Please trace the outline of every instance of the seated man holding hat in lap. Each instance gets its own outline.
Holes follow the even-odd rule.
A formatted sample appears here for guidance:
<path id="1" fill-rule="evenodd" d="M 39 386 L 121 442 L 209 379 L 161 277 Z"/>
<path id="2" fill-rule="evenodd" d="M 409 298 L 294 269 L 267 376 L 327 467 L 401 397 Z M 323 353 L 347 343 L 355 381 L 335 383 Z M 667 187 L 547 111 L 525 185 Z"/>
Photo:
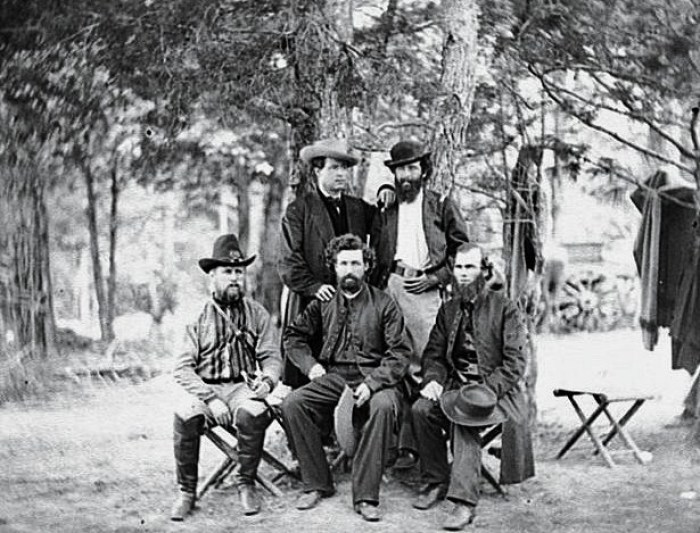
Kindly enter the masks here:
<path id="1" fill-rule="evenodd" d="M 420 457 L 421 476 L 424 483 L 414 504 L 417 509 L 428 509 L 445 496 L 453 505 L 442 527 L 447 530 L 460 530 L 473 520 L 478 501 L 481 466 L 480 432 L 484 427 L 509 420 L 519 428 L 517 432 L 504 433 L 501 469 L 501 481 L 518 482 L 534 475 L 534 464 L 523 385 L 523 378 L 526 366 L 527 330 L 517 307 L 500 292 L 486 286 L 483 251 L 475 244 L 466 243 L 457 248 L 453 266 L 454 284 L 454 297 L 441 306 L 422 358 L 422 390 L 412 409 Z M 445 439 L 452 434 L 453 464 L 449 469 Z"/>

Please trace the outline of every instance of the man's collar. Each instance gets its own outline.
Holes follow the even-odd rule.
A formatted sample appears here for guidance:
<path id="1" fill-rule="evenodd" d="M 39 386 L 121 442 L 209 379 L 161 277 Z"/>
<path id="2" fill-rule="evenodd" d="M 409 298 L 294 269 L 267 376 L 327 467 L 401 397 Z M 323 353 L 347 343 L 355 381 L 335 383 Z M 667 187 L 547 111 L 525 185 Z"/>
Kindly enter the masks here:
<path id="1" fill-rule="evenodd" d="M 318 186 L 319 193 L 324 197 L 327 198 L 337 199 L 339 200 L 342 196 L 342 192 L 340 193 L 336 196 L 334 196 L 324 189 L 324 188 L 319 181 Z"/>

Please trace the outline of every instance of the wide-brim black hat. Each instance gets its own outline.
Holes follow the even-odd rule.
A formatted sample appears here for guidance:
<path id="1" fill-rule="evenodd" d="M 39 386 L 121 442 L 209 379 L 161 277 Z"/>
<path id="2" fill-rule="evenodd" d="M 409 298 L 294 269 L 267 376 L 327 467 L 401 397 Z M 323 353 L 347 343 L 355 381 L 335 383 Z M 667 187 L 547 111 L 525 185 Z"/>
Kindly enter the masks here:
<path id="1" fill-rule="evenodd" d="M 390 151 L 391 159 L 384 161 L 385 166 L 391 169 L 418 161 L 419 161 L 425 157 L 432 155 L 430 151 L 426 151 L 420 143 L 413 141 L 400 141 L 393 146 Z"/>
<path id="2" fill-rule="evenodd" d="M 213 246 L 212 257 L 200 259 L 198 263 L 201 269 L 206 273 L 218 266 L 247 267 L 256 259 L 256 255 L 246 258 L 241 251 L 237 237 L 233 234 L 225 234 L 217 238 Z"/>
<path id="3" fill-rule="evenodd" d="M 475 427 L 486 426 L 503 422 L 506 418 L 505 414 L 497 407 L 497 397 L 494 391 L 485 385 L 476 383 L 464 385 L 460 388 L 446 392 L 441 396 L 440 402 L 443 412 L 450 421 L 458 425 Z"/>

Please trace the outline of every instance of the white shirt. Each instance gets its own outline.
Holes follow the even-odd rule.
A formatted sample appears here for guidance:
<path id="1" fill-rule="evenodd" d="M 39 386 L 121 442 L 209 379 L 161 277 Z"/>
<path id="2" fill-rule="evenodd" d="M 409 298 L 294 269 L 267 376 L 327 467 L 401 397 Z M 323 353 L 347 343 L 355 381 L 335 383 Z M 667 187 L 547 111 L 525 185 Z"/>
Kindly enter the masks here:
<path id="1" fill-rule="evenodd" d="M 423 269 L 429 265 L 430 261 L 429 252 L 424 230 L 422 214 L 423 190 L 421 189 L 412 203 L 398 203 L 397 242 L 395 260 L 399 260 L 411 267 L 417 269 Z"/>

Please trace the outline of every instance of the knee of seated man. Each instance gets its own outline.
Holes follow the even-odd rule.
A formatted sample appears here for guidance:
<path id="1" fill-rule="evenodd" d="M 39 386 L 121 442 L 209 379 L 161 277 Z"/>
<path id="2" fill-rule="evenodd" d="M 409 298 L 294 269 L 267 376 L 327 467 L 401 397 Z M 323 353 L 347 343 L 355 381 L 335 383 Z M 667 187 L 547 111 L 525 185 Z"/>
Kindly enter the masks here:
<path id="1" fill-rule="evenodd" d="M 377 392 L 370 397 L 370 412 L 374 414 L 390 415 L 394 415 L 397 408 L 394 401 L 394 394 L 392 390 L 386 389 Z"/>
<path id="2" fill-rule="evenodd" d="M 411 410 L 414 416 L 417 417 L 425 418 L 429 417 L 436 404 L 431 400 L 421 397 L 412 404 Z"/>
<path id="3" fill-rule="evenodd" d="M 259 420 L 263 416 L 268 416 L 267 412 L 268 409 L 264 402 L 249 399 L 242 402 L 236 411 L 236 423 L 239 424 L 246 424 L 245 423 Z"/>

